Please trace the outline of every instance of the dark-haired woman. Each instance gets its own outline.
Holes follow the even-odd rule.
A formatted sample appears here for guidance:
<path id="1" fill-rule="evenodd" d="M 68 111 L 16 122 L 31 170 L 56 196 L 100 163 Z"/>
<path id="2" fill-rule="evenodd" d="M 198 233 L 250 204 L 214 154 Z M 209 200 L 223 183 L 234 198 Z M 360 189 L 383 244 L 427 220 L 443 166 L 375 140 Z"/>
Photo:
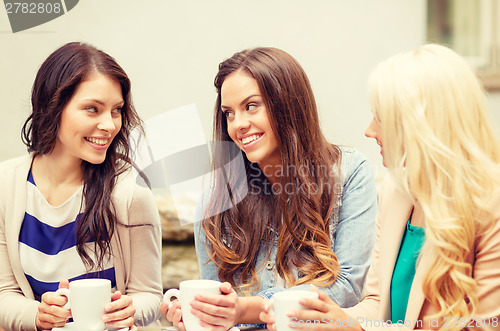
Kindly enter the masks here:
<path id="1" fill-rule="evenodd" d="M 309 81 L 303 69 L 294 58 L 284 51 L 273 48 L 257 48 L 237 53 L 220 64 L 215 83 L 217 94 L 214 124 L 214 140 L 221 143 L 216 146 L 214 156 L 214 180 L 208 200 L 204 204 L 201 225 L 195 227 L 195 237 L 202 278 L 215 279 L 225 282 L 221 287 L 222 295 L 214 297 L 201 296 L 192 302 L 193 313 L 200 317 L 202 326 L 209 327 L 213 330 L 225 330 L 237 323 L 261 323 L 259 313 L 263 311 L 263 301 L 277 292 L 289 288 L 308 288 L 310 283 L 318 286 L 342 307 L 354 306 L 359 300 L 375 237 L 376 189 L 370 165 L 362 154 L 351 149 L 329 144 L 321 132 L 316 105 Z M 161 309 L 174 324 L 183 328 L 179 305 L 174 303 L 170 310 L 164 303 Z M 226 142 L 232 142 L 243 152 L 244 170 L 238 169 L 237 162 L 230 162 L 234 155 Z"/>
<path id="2" fill-rule="evenodd" d="M 67 298 L 54 294 L 58 287 L 68 287 L 68 281 L 84 278 L 105 278 L 111 281 L 114 293 L 103 317 L 107 327 L 129 327 L 149 324 L 159 319 L 158 307 L 162 294 L 160 269 L 161 265 L 159 217 L 151 191 L 138 186 L 130 169 L 128 138 L 131 129 L 142 124 L 131 102 L 130 82 L 125 72 L 109 55 L 89 45 L 78 43 L 69 43 L 54 51 L 39 68 L 32 90 L 32 111 L 23 128 L 23 139 L 28 148 L 29 155 L 0 163 L 0 326 L 10 330 L 38 330 L 64 326 L 70 317 L 70 310 L 62 308 Z"/>

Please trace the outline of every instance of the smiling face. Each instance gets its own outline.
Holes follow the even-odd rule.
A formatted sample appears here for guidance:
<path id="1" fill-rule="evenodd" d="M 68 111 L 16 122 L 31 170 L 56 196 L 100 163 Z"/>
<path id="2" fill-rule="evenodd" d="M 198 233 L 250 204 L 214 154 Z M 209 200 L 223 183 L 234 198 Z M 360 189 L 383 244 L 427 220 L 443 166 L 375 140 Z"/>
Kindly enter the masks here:
<path id="1" fill-rule="evenodd" d="M 62 112 L 56 143 L 52 154 L 72 159 L 76 162 L 86 161 L 93 164 L 101 164 L 105 159 L 107 150 L 114 138 L 120 130 L 122 125 L 121 109 L 124 104 L 121 87 L 117 81 L 107 76 L 97 73 L 79 84 L 70 100 L 66 105 Z"/>
<path id="2" fill-rule="evenodd" d="M 262 170 L 266 165 L 275 166 L 281 164 L 281 158 L 278 141 L 272 129 L 269 117 L 269 113 L 256 80 L 246 72 L 242 71 L 236 71 L 226 77 L 221 88 L 221 109 L 224 113 L 227 121 L 227 127 L 228 133 L 231 138 L 246 155 L 250 162 L 258 163 Z"/>

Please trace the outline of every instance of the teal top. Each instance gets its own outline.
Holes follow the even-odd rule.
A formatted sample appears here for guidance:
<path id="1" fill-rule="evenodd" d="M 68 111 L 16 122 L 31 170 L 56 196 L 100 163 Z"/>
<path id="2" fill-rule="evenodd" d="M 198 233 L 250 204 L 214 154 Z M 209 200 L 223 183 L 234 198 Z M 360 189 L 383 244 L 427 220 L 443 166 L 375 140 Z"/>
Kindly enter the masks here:
<path id="1" fill-rule="evenodd" d="M 390 292 L 391 301 L 392 321 L 394 323 L 404 323 L 409 296 L 410 291 L 416 270 L 416 262 L 422 246 L 425 240 L 425 233 L 424 228 L 410 225 L 411 215 L 405 229 L 396 261 L 392 277 Z"/>

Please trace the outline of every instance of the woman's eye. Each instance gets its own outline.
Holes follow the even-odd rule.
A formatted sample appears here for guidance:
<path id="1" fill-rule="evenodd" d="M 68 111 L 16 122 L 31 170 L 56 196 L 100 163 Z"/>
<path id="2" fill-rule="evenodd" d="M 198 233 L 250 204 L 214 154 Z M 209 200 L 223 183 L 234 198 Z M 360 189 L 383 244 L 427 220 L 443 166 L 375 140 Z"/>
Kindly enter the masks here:
<path id="1" fill-rule="evenodd" d="M 250 111 L 255 110 L 257 108 L 257 104 L 253 103 L 247 105 L 247 110 Z"/>
<path id="2" fill-rule="evenodd" d="M 120 116 L 122 112 L 122 108 L 120 106 L 119 108 L 115 108 L 113 111 L 114 114 L 119 114 Z"/>
<path id="3" fill-rule="evenodd" d="M 234 113 L 231 111 L 223 111 L 224 115 L 227 118 L 225 119 L 230 119 L 234 117 Z"/>
<path id="4" fill-rule="evenodd" d="M 85 110 L 92 113 L 97 113 L 97 108 L 95 107 L 86 107 Z"/>

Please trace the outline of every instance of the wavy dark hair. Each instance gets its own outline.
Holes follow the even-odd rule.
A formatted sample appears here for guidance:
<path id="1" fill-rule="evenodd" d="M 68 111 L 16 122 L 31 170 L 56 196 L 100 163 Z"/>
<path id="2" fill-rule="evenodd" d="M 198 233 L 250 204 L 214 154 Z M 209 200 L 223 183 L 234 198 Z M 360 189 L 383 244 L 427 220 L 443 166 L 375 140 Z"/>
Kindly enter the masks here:
<path id="1" fill-rule="evenodd" d="M 111 196 L 115 184 L 116 178 L 130 167 L 129 148 L 128 137 L 132 129 L 137 127 L 142 129 L 142 123 L 133 106 L 131 95 L 131 83 L 126 73 L 117 63 L 114 58 L 90 45 L 77 42 L 72 42 L 62 46 L 51 54 L 43 63 L 39 69 L 32 88 L 32 112 L 24 124 L 22 131 L 22 138 L 32 156 L 51 154 L 55 146 L 63 110 L 74 94 L 78 85 L 97 72 L 115 80 L 120 84 L 124 103 L 122 110 L 122 127 L 108 148 L 104 162 L 100 164 L 93 164 L 82 160 L 83 181 L 84 185 L 83 191 L 84 203 L 83 214 L 77 223 L 77 249 L 78 253 L 89 270 L 96 266 L 101 268 L 105 257 L 111 253 L 111 241 L 116 225 L 120 224 L 116 218 Z M 85 243 L 92 240 L 95 244 L 94 249 L 97 255 L 97 261 L 94 261 L 85 249 Z"/>
<path id="2" fill-rule="evenodd" d="M 262 266 L 256 266 L 256 259 L 262 242 L 269 255 L 277 234 L 278 243 L 276 265 L 278 273 L 290 285 L 312 283 L 322 286 L 329 286 L 336 280 L 340 266 L 331 247 L 330 228 L 330 218 L 338 210 L 336 189 L 339 184 L 339 172 L 341 153 L 338 147 L 327 142 L 321 131 L 315 99 L 307 76 L 298 62 L 286 52 L 275 48 L 256 48 L 239 52 L 221 63 L 214 81 L 217 93 L 214 117 L 214 141 L 232 141 L 228 133 L 226 118 L 221 110 L 221 88 L 227 76 L 239 70 L 247 73 L 256 80 L 268 111 L 272 129 L 277 138 L 281 154 L 281 165 L 284 170 L 280 179 L 280 188 L 294 186 L 293 193 L 268 189 L 270 184 L 257 164 L 250 162 L 243 153 L 249 192 L 245 197 L 237 197 L 238 192 L 230 189 L 243 184 L 236 171 L 229 166 L 235 154 L 220 144 L 214 151 L 213 169 L 228 170 L 224 172 L 215 172 L 213 190 L 206 210 L 213 216 L 204 218 L 202 225 L 207 237 L 207 249 L 211 258 L 217 266 L 219 278 L 235 286 L 237 282 L 243 284 L 239 291 L 251 291 L 259 288 L 257 273 Z M 229 203 L 233 203 L 234 207 L 221 213 L 213 213 Z M 291 270 L 294 266 L 298 271 L 298 279 Z"/>

